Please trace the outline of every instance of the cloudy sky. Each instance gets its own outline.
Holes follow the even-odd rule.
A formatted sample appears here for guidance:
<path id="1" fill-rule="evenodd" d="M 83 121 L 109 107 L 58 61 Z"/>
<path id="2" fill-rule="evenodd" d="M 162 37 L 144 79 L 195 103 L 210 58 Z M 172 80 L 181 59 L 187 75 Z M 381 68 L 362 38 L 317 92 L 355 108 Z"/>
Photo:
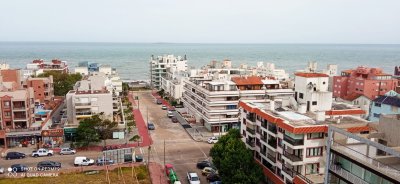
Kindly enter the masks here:
<path id="1" fill-rule="evenodd" d="M 56 41 L 79 42 L 163 42 L 186 43 L 380 43 L 387 44 L 400 43 L 400 0 L 251 0 L 89 0 L 2 0 L 0 4 L 0 41 Z"/>

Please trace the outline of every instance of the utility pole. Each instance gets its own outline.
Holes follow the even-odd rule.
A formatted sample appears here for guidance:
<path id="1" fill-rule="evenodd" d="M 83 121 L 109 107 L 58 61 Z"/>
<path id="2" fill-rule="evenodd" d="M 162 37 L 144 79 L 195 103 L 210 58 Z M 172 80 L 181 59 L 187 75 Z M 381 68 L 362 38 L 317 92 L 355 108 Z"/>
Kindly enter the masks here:
<path id="1" fill-rule="evenodd" d="M 149 166 L 150 162 L 150 156 L 151 146 L 149 146 L 148 149 L 148 155 L 147 168 L 149 175 L 149 179 L 151 175 L 150 174 Z"/>
<path id="2" fill-rule="evenodd" d="M 166 163 L 165 162 L 165 153 L 166 155 L 165 146 L 165 138 L 164 141 L 164 167 Z"/>

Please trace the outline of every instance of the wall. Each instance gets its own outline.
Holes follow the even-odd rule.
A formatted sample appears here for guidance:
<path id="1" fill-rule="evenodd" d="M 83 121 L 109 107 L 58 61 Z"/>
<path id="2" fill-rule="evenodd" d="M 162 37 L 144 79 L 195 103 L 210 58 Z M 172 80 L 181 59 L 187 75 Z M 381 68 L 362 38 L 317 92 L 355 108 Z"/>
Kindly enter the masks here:
<path id="1" fill-rule="evenodd" d="M 379 121 L 379 117 L 375 117 L 374 114 L 400 114 L 400 108 L 398 107 L 394 107 L 393 109 L 391 105 L 383 104 L 381 104 L 381 107 L 376 106 L 376 104 L 374 101 L 371 106 L 371 110 L 369 118 L 370 121 L 377 122 Z"/>

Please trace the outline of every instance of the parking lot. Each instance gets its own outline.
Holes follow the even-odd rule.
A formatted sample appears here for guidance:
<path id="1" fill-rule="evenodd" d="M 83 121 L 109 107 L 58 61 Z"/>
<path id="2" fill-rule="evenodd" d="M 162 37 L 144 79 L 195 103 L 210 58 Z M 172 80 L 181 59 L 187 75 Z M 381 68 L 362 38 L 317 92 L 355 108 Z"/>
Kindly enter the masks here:
<path id="1" fill-rule="evenodd" d="M 178 176 L 182 183 L 188 183 L 186 177 L 186 172 L 191 171 L 196 172 L 200 177 L 202 183 L 207 183 L 206 178 L 201 175 L 201 170 L 196 168 L 196 163 L 201 160 L 209 159 L 209 151 L 212 145 L 202 142 L 197 142 L 193 140 L 179 123 L 173 123 L 170 118 L 167 117 L 167 110 L 162 110 L 161 105 L 157 105 L 155 99 L 148 90 L 148 92 L 134 92 L 134 96 L 139 96 L 139 105 L 145 121 L 147 121 L 147 112 L 148 114 L 148 121 L 154 122 L 155 130 L 151 130 L 150 134 L 154 143 L 151 148 L 150 161 L 154 161 L 164 165 L 164 158 L 166 163 L 173 164 Z M 147 149 L 143 150 L 147 153 Z M 165 147 L 164 144 L 164 139 L 165 141 Z"/>

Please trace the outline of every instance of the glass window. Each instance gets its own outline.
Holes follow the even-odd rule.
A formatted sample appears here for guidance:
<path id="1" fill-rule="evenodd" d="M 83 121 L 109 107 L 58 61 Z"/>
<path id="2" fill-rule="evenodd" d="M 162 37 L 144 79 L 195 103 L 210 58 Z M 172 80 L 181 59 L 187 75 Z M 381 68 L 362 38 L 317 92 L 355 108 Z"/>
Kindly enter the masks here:
<path id="1" fill-rule="evenodd" d="M 375 103 L 373 104 L 377 107 L 381 107 L 381 104 L 379 103 Z"/>
<path id="2" fill-rule="evenodd" d="M 376 175 L 375 174 L 370 172 L 371 171 L 365 170 L 364 179 L 366 181 L 369 183 L 380 183 L 380 177 Z"/>
<path id="3" fill-rule="evenodd" d="M 364 170 L 364 169 L 357 165 L 353 163 L 351 167 L 351 173 L 352 173 L 360 178 L 363 178 Z"/>
<path id="4" fill-rule="evenodd" d="M 306 174 L 317 174 L 318 172 L 318 163 L 313 163 L 315 164 L 307 164 L 306 167 Z"/>
<path id="5" fill-rule="evenodd" d="M 323 147 L 317 147 L 315 148 L 307 148 L 307 156 L 311 156 L 309 157 L 316 156 L 322 156 L 323 151 Z"/>

